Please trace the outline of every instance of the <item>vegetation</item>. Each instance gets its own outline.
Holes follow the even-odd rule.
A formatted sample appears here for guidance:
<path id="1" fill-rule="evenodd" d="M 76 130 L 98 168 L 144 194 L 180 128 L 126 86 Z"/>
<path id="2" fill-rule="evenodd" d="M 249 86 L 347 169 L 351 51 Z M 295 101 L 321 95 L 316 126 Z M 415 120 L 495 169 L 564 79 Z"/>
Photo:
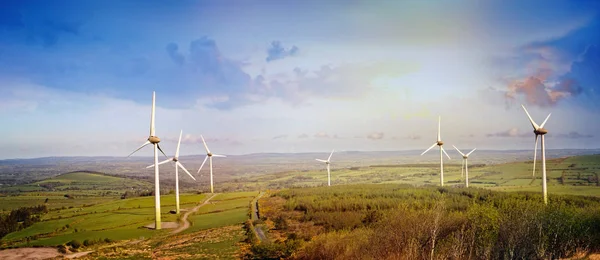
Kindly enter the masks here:
<path id="1" fill-rule="evenodd" d="M 439 185 L 439 164 L 425 163 L 383 164 L 373 164 L 360 167 L 343 167 L 344 165 L 333 163 L 332 168 L 331 179 L 332 185 L 353 184 L 409 184 L 418 186 L 423 185 Z M 548 189 L 550 194 L 567 194 L 593 196 L 600 196 L 599 180 L 596 175 L 600 170 L 600 155 L 583 155 L 579 156 L 550 159 L 547 160 L 547 171 Z M 532 161 L 525 161 L 513 162 L 522 159 L 516 158 L 510 163 L 488 164 L 479 163 L 479 159 L 473 158 L 469 168 L 469 177 L 470 186 L 502 191 L 541 191 L 541 168 L 539 159 L 535 179 L 532 178 Z M 220 186 L 235 187 L 244 190 L 296 188 L 324 186 L 327 182 L 326 170 L 290 171 L 268 174 L 239 177 L 233 182 L 226 183 Z M 445 186 L 464 187 L 464 180 L 461 176 L 461 164 L 452 164 L 444 163 L 444 170 Z M 429 160 L 436 161 L 435 157 Z"/>
<path id="2" fill-rule="evenodd" d="M 544 205 L 540 194 L 523 192 L 513 193 L 504 193 L 475 188 L 450 188 L 428 187 L 417 188 L 407 185 L 386 184 L 382 185 L 354 185 L 283 190 L 270 197 L 261 199 L 261 216 L 274 223 L 269 235 L 277 238 L 274 245 L 254 246 L 252 252 L 255 257 L 269 257 L 289 255 L 298 259 L 473 259 L 538 259 L 571 257 L 580 252 L 600 252 L 600 198 L 573 196 L 551 196 L 548 207 Z"/>
<path id="3" fill-rule="evenodd" d="M 0 239 L 6 235 L 13 232 L 26 228 L 32 225 L 36 222 L 40 221 L 40 215 L 49 211 L 45 205 L 39 205 L 41 206 L 19 208 L 11 211 L 10 213 L 4 216 L 0 215 Z"/>

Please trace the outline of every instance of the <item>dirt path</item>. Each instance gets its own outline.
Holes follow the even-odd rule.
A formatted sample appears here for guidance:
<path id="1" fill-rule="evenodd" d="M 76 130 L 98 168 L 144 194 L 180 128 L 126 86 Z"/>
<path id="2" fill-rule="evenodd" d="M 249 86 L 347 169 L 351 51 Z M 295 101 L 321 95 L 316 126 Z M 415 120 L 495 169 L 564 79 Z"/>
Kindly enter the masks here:
<path id="1" fill-rule="evenodd" d="M 259 218 L 259 213 L 258 200 L 263 196 L 265 192 L 261 192 L 252 202 L 251 204 L 252 208 L 252 218 L 251 216 L 252 221 L 258 220 Z M 266 240 L 266 236 L 265 236 L 264 232 L 261 227 L 255 226 L 254 227 L 255 231 L 257 234 L 260 241 L 262 241 Z"/>
<path id="2" fill-rule="evenodd" d="M 22 248 L 12 249 L 0 250 L 0 259 L 7 260 L 27 260 L 48 259 L 55 258 L 61 255 L 56 248 L 51 248 Z"/>
<path id="3" fill-rule="evenodd" d="M 83 252 L 79 252 L 66 255 L 64 257 L 68 259 L 72 259 L 84 256 L 93 252 L 95 251 L 85 251 Z"/>
<path id="4" fill-rule="evenodd" d="M 209 201 L 217 195 L 219 194 L 217 193 L 215 193 L 201 204 L 193 208 L 192 210 L 188 211 L 183 215 L 182 220 L 184 223 L 184 225 L 178 228 L 171 232 L 171 234 L 176 234 L 183 231 L 191 226 L 188 220 L 187 219 L 190 214 L 195 212 L 200 208 L 205 205 L 209 203 Z"/>

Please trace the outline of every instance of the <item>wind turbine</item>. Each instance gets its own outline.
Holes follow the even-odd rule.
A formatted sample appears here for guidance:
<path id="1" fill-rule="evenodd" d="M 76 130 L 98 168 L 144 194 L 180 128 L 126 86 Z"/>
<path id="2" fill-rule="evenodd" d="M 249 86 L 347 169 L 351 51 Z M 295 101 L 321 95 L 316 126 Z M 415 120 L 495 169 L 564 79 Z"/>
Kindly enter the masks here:
<path id="1" fill-rule="evenodd" d="M 203 166 L 206 162 L 207 159 L 209 159 L 210 173 L 210 183 L 211 193 L 214 193 L 213 186 L 213 176 L 212 159 L 213 155 L 215 157 L 225 157 L 227 156 L 223 155 L 212 154 L 207 146 L 207 145 L 202 135 L 201 134 L 202 141 L 207 153 L 207 155 L 204 160 L 202 164 L 197 173 L 199 173 Z"/>
<path id="2" fill-rule="evenodd" d="M 545 146 L 544 135 L 549 132 L 543 128 L 552 113 L 548 115 L 541 125 L 537 125 L 531 117 L 523 104 L 522 106 L 530 121 L 534 130 L 535 138 L 534 158 L 533 163 L 533 177 L 535 174 L 535 168 L 536 156 L 537 150 L 538 136 L 541 136 L 541 141 L 542 163 L 542 187 L 544 203 L 547 204 L 547 186 L 546 173 L 545 150 Z"/>
<path id="3" fill-rule="evenodd" d="M 457 147 L 453 145 L 453 146 L 463 157 L 463 161 L 461 167 L 461 177 L 463 177 L 463 172 L 464 170 L 465 180 L 465 184 L 467 188 L 469 184 L 468 179 L 468 159 L 469 155 L 475 151 L 477 149 L 475 148 L 468 153 L 466 154 L 462 153 Z"/>
<path id="4" fill-rule="evenodd" d="M 422 155 L 433 148 L 434 146 L 438 145 L 440 148 L 440 186 L 443 186 L 443 154 L 447 154 L 445 155 L 450 159 L 449 155 L 446 152 L 443 148 L 443 143 L 441 140 L 441 133 L 440 135 L 441 127 L 441 116 L 439 116 L 438 123 L 438 132 L 437 139 L 436 143 L 435 143 L 421 154 Z"/>
<path id="5" fill-rule="evenodd" d="M 169 162 L 174 162 L 175 164 L 176 187 L 176 214 L 180 213 L 179 192 L 178 170 L 179 167 L 187 173 L 192 179 L 196 180 L 189 172 L 179 161 L 179 151 L 182 135 L 182 130 L 181 130 L 176 152 L 174 157 L 170 158 L 159 163 L 157 164 L 160 165 Z M 154 167 L 154 163 L 153 165 L 147 166 L 146 168 Z"/>
<path id="6" fill-rule="evenodd" d="M 328 176 L 328 186 L 332 186 L 330 184 L 330 160 L 332 155 L 334 151 L 333 149 L 330 155 L 327 160 L 317 159 L 315 160 L 326 163 L 327 170 Z"/>
<path id="7" fill-rule="evenodd" d="M 160 203 L 159 173 L 158 162 L 158 150 L 160 150 L 166 158 L 167 156 L 159 146 L 160 138 L 155 135 L 155 93 L 153 90 L 152 103 L 151 117 L 150 130 L 150 134 L 146 142 L 141 146 L 126 157 L 128 157 L 132 155 L 139 150 L 149 144 L 153 144 L 154 148 L 154 161 L 155 183 L 155 229 L 161 229 Z"/>

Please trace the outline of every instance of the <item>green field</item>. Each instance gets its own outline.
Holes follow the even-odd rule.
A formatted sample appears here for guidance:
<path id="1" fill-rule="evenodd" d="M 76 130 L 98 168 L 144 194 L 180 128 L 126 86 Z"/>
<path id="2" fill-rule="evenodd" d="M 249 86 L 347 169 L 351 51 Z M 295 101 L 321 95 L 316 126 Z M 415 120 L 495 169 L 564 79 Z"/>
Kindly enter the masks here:
<path id="1" fill-rule="evenodd" d="M 417 186 L 426 185 L 439 185 L 439 164 L 410 164 L 388 165 L 375 165 L 363 167 L 355 167 L 338 169 L 332 163 L 331 181 L 332 185 L 371 183 L 409 184 Z M 548 194 L 566 194 L 600 196 L 600 188 L 596 174 L 600 172 L 600 155 L 587 155 L 547 160 Z M 477 159 L 470 159 L 469 178 L 470 187 L 479 187 L 507 191 L 532 191 L 541 190 L 541 162 L 537 160 L 536 173 L 536 179 L 532 182 L 532 162 L 518 162 L 488 165 L 477 164 Z M 323 186 L 327 184 L 327 174 L 325 170 L 318 171 L 291 171 L 273 174 L 244 177 L 236 179 L 235 183 L 226 183 L 222 186 L 243 185 L 244 190 L 257 190 Z M 464 186 L 464 180 L 461 176 L 461 165 L 454 163 L 444 163 L 444 186 Z"/>
<path id="2" fill-rule="evenodd" d="M 0 240 L 1 247 L 52 246 L 64 244 L 72 240 L 97 240 L 124 241 L 88 247 L 98 252 L 90 255 L 91 259 L 132 257 L 131 259 L 151 259 L 155 256 L 145 253 L 144 247 L 158 248 L 158 256 L 186 258 L 193 252 L 203 252 L 199 258 L 211 259 L 217 256 L 226 255 L 230 258 L 238 258 L 243 247 L 244 231 L 241 226 L 248 218 L 250 202 L 262 191 L 277 189 L 294 188 L 294 193 L 305 194 L 306 199 L 286 203 L 297 203 L 286 207 L 303 207 L 333 204 L 332 213 L 357 195 L 343 195 L 349 189 L 359 187 L 362 198 L 382 196 L 392 198 L 399 196 L 408 196 L 412 199 L 377 204 L 372 200 L 358 200 L 353 207 L 373 207 L 377 209 L 384 209 L 411 201 L 429 208 L 435 203 L 429 200 L 436 195 L 428 194 L 439 185 L 439 170 L 437 164 L 420 164 L 376 165 L 338 169 L 332 164 L 332 187 L 325 187 L 327 180 L 326 171 L 289 171 L 272 174 L 245 176 L 218 185 L 219 189 L 226 190 L 240 189 L 245 191 L 218 194 L 209 202 L 188 217 L 191 226 L 180 234 L 172 235 L 168 229 L 157 231 L 142 227 L 154 222 L 154 196 L 120 198 L 127 191 L 153 191 L 153 184 L 138 180 L 85 172 L 73 172 L 33 183 L 0 189 L 0 215 L 17 208 L 41 205 L 46 205 L 50 212 L 41 215 L 41 220 L 26 228 L 7 235 Z M 581 195 L 600 197 L 597 175 L 600 171 L 600 155 L 590 155 L 547 160 L 549 200 L 551 204 L 564 199 L 563 195 Z M 539 160 L 535 180 L 531 177 L 532 161 L 489 165 L 478 164 L 474 159 L 469 170 L 471 190 L 479 188 L 495 191 L 520 192 L 515 195 L 520 198 L 525 191 L 527 197 L 541 200 L 541 185 Z M 337 221 L 331 222 L 330 216 L 317 210 L 293 225 L 303 226 L 302 221 L 311 221 L 312 225 L 306 229 L 307 234 L 297 233 L 308 239 L 330 229 L 347 225 L 359 227 L 365 212 L 356 213 L 352 210 L 345 211 Z M 282 225 L 272 210 L 271 198 L 265 196 L 260 200 L 261 218 L 259 225 L 267 230 L 267 239 L 275 241 L 285 241 L 288 234 L 277 231 Z M 445 186 L 450 189 L 462 187 L 464 181 L 461 177 L 460 165 L 446 163 L 444 170 Z M 178 222 L 178 215 L 168 213 L 175 208 L 175 194 L 162 194 L 161 199 L 162 222 Z M 208 198 L 207 194 L 182 193 L 180 199 L 182 209 L 190 209 L 200 204 Z M 470 207 L 468 202 L 458 202 L 455 207 L 462 209 Z M 138 241 L 135 245 L 123 245 L 127 241 Z M 339 235 L 327 234 L 335 239 L 340 239 Z M 316 197 L 306 196 L 311 193 L 320 194 Z M 284 217 L 291 217 L 295 211 L 291 211 Z M 163 241 L 182 241 L 178 244 Z M 263 210 L 267 217 L 263 218 Z"/>
<path id="3" fill-rule="evenodd" d="M 0 189 L 0 193 L 8 193 L 17 191 L 24 192 L 32 192 L 36 191 L 40 192 L 49 191 L 95 191 L 91 194 L 102 194 L 103 191 L 122 191 L 134 189 L 150 189 L 154 186 L 147 182 L 131 179 L 127 179 L 127 181 L 123 181 L 124 178 L 105 175 L 97 173 L 81 172 L 70 172 L 51 178 L 28 184 L 6 187 Z"/>

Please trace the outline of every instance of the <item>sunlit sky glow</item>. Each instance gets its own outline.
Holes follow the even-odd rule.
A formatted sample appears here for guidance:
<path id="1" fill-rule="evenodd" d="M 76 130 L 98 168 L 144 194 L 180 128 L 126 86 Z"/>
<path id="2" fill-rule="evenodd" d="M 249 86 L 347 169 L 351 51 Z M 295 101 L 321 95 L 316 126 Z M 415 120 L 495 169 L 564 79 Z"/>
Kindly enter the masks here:
<path id="1" fill-rule="evenodd" d="M 425 149 L 435 142 L 438 115 L 442 116 L 442 140 L 463 149 L 532 149 L 534 135 L 520 104 L 525 104 L 538 124 L 551 112 L 548 123 L 547 148 L 598 148 L 600 85 L 600 1 L 186 1 L 9 1 L 0 3 L 0 133 L 2 137 L 0 158 L 95 155 L 125 156 L 147 139 L 152 91 L 157 95 L 156 131 L 167 153 L 173 154 L 180 128 L 184 134 L 182 155 L 203 153 L 199 138 L 202 133 L 214 152 L 224 154 L 271 152 L 318 152 L 331 150 L 396 150 Z M 150 148 L 140 155 L 152 155 Z"/>

